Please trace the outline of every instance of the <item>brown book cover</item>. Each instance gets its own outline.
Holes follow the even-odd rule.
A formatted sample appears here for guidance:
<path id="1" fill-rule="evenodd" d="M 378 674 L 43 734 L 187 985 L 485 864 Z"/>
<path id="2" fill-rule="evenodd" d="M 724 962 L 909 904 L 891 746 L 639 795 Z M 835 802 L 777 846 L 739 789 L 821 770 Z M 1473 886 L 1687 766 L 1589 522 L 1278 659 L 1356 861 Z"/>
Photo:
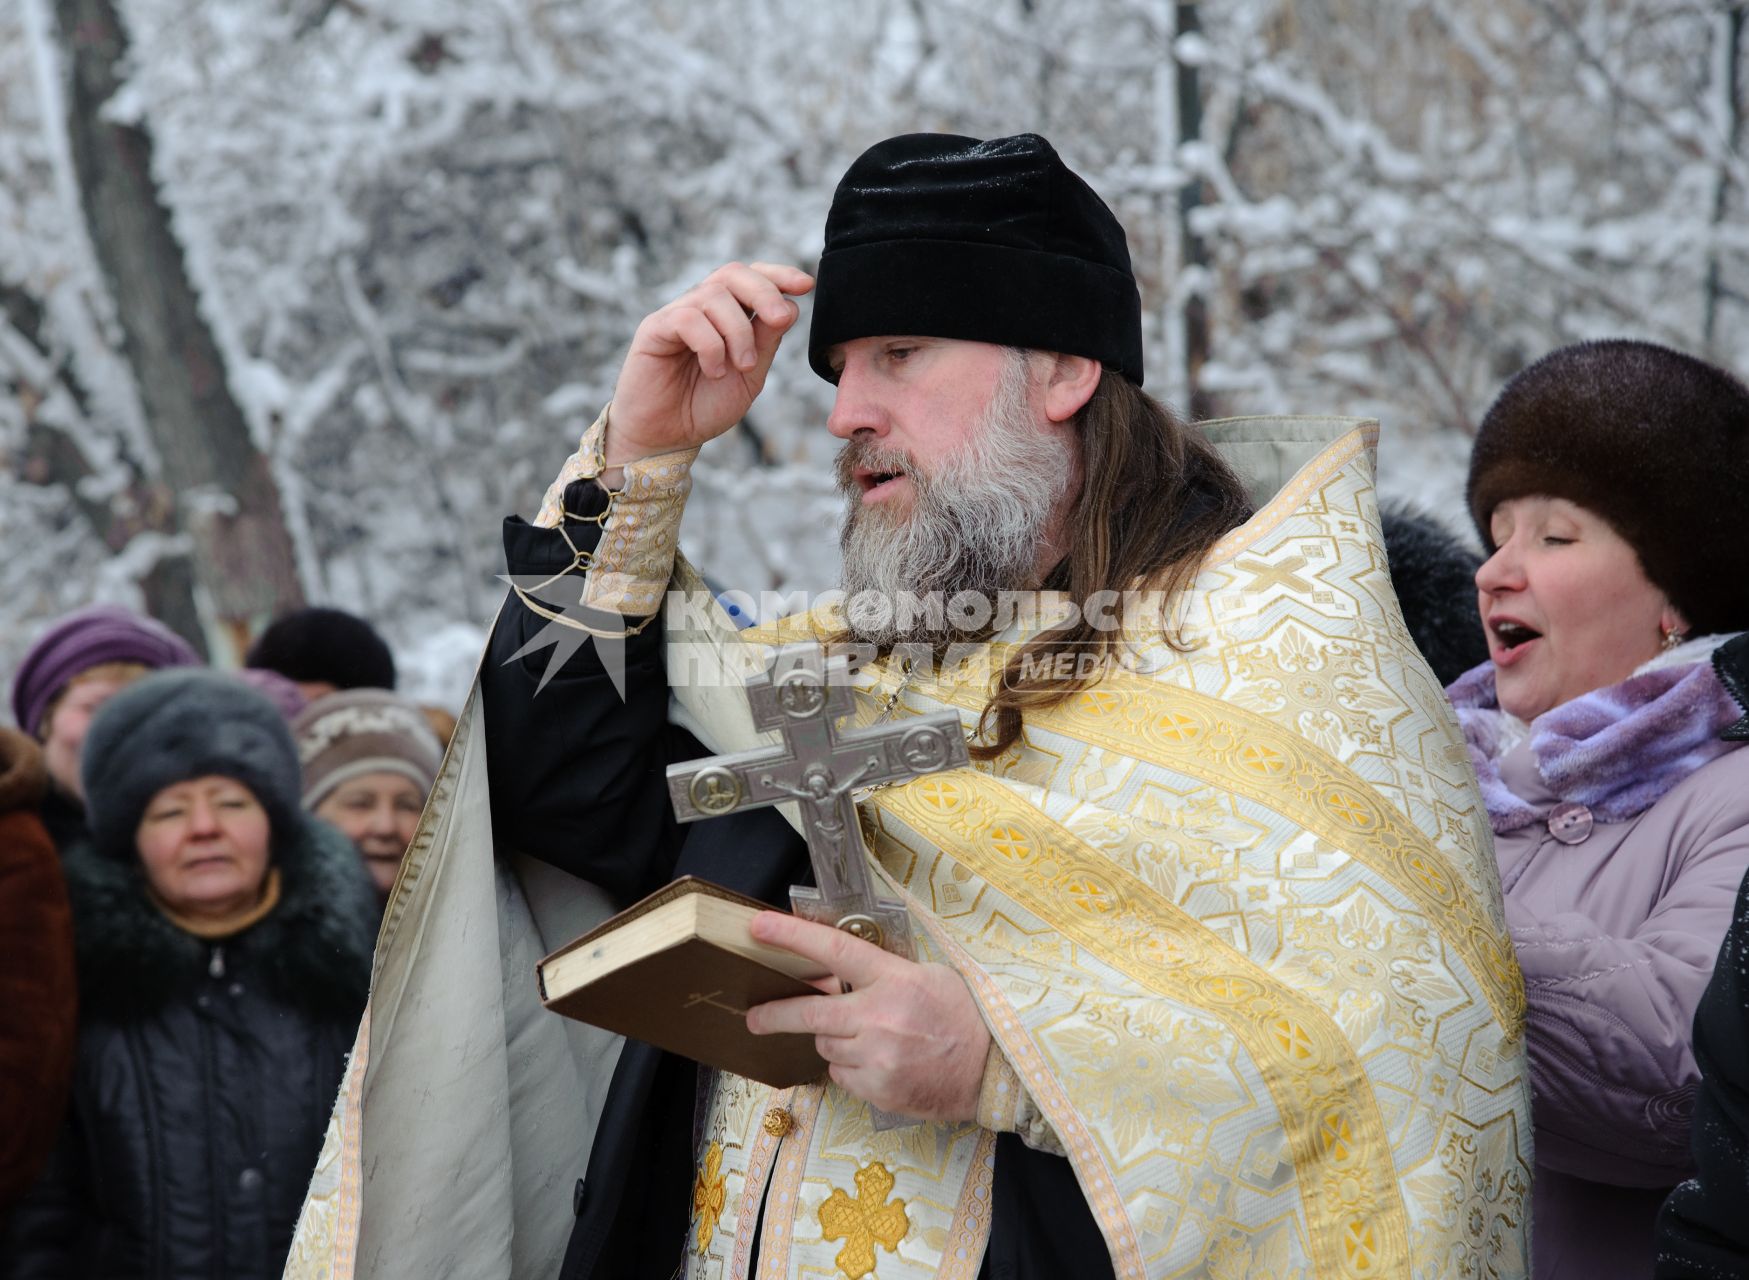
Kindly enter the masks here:
<path id="1" fill-rule="evenodd" d="M 767 905 L 696 877 L 683 877 L 637 903 L 545 958 L 536 969 L 544 1004 L 559 1014 L 656 1045 L 667 1051 L 780 1088 L 817 1079 L 827 1070 L 809 1034 L 752 1035 L 745 1026 L 745 1011 L 757 1003 L 817 992 L 808 979 L 825 975 L 800 956 L 754 942 L 747 927 Z"/>

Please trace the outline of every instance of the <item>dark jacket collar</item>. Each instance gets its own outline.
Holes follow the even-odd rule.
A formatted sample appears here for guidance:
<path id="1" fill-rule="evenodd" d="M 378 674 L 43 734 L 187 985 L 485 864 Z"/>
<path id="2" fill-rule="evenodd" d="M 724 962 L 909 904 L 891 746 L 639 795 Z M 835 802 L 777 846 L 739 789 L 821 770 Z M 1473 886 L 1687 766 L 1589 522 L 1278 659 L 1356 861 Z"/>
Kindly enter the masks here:
<path id="1" fill-rule="evenodd" d="M 88 842 L 90 833 L 83 804 L 65 792 L 51 779 L 46 787 L 40 810 L 40 817 L 57 849 L 64 852 Z"/>

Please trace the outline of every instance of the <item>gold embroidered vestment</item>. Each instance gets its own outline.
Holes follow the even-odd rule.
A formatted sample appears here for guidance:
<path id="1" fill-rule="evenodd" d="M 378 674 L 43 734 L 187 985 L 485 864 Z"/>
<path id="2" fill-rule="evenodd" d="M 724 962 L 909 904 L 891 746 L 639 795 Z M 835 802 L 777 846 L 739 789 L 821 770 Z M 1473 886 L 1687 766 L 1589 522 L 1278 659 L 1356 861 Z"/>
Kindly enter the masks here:
<path id="1" fill-rule="evenodd" d="M 864 799 L 863 820 L 883 878 L 912 908 L 926 954 L 964 974 L 1007 1063 L 1071 1162 L 1122 1277 L 1368 1277 L 1524 1275 L 1531 1161 L 1522 986 L 1505 931 L 1486 822 L 1450 710 L 1404 630 L 1385 567 L 1371 478 L 1373 427 L 1347 422 L 1262 510 L 1219 546 L 1184 602 L 1188 653 L 1162 642 L 1158 616 L 1131 624 L 1123 666 L 1052 712 L 1029 713 L 1022 745 L 992 765 L 923 778 Z M 866 1108 L 828 1084 L 779 1093 L 725 1076 L 711 1101 L 704 1138 L 720 1155 L 728 1195 L 709 1248 L 692 1250 L 689 1275 L 746 1276 L 762 1200 L 759 1275 L 975 1276 L 987 1230 L 994 1135 L 974 1124 L 874 1131 Z M 898 715 L 955 707 L 972 730 L 992 675 L 1024 634 L 1011 630 L 967 668 L 911 679 L 898 694 Z M 829 630 L 830 617 L 803 617 L 737 636 L 673 636 L 670 666 L 680 703 L 697 644 L 762 646 Z M 903 1208 L 907 1230 L 892 1246 L 858 1229 L 853 1211 L 874 1183 Z M 747 746 L 717 698 L 694 708 L 721 750 Z M 893 700 L 900 674 L 880 670 L 862 703 L 864 721 Z M 1212 428 L 1242 443 L 1276 424 L 1252 420 Z M 796 1119 L 789 1134 L 774 1138 L 760 1121 L 777 1104 Z"/>

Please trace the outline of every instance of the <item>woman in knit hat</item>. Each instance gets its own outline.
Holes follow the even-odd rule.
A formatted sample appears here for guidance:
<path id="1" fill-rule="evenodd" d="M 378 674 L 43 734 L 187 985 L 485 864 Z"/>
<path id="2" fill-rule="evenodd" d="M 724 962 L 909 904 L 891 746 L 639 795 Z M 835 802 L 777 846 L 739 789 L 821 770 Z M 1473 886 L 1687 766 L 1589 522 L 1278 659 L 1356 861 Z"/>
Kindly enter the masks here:
<path id="1" fill-rule="evenodd" d="M 69 1120 L 48 1169 L 13 1215 L 0 1267 L 7 1276 L 93 1276 L 171 1280 L 200 1274 L 250 1280 L 279 1277 L 366 993 L 376 917 L 370 886 L 348 841 L 300 809 L 298 759 L 288 727 L 275 706 L 242 683 L 207 671 L 150 675 L 112 698 L 95 717 L 85 744 L 83 776 L 92 840 L 64 856 L 79 966 L 80 1038 Z"/>
<path id="2" fill-rule="evenodd" d="M 441 764 L 443 749 L 419 706 L 384 690 L 360 689 L 329 694 L 312 702 L 294 721 L 293 728 L 303 769 L 303 805 L 318 817 L 336 826 L 355 843 L 382 900 L 387 899 Z"/>
<path id="3" fill-rule="evenodd" d="M 18 727 L 41 743 L 51 785 L 43 803 L 42 818 L 52 839 L 62 848 L 81 839 L 86 834 L 80 778 L 80 749 L 93 715 L 109 697 L 152 670 L 201 665 L 201 658 L 186 641 L 159 622 L 116 605 L 97 605 L 75 611 L 59 619 L 32 645 L 15 674 L 12 686 L 12 708 Z"/>
<path id="4" fill-rule="evenodd" d="M 1459 714 L 1493 828 L 1506 912 L 1526 982 L 1536 1125 L 1532 1272 L 1538 1279 L 1644 1277 L 1652 1273 L 1654 1220 L 1665 1193 L 1690 1170 L 1690 1110 L 1698 1072 L 1689 1030 L 1749 861 L 1749 755 L 1724 734 L 1742 714 L 1714 665 L 1715 651 L 1749 625 L 1749 544 L 1737 513 L 1739 487 L 1749 472 L 1749 388 L 1710 364 L 1647 342 L 1606 341 L 1561 348 L 1522 371 L 1503 389 L 1483 421 L 1472 456 L 1467 497 L 1488 557 L 1475 576 L 1490 659 L 1447 690 Z"/>

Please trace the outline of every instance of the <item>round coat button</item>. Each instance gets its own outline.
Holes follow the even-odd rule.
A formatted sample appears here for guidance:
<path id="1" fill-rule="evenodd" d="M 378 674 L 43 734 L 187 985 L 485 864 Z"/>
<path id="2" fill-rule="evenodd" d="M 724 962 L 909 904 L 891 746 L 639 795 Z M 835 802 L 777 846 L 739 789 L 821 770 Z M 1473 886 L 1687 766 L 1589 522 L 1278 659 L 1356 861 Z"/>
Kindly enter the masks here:
<path id="1" fill-rule="evenodd" d="M 1592 813 L 1584 804 L 1568 802 L 1555 807 L 1548 816 L 1547 825 L 1552 838 L 1564 844 L 1575 845 L 1584 842 L 1593 831 L 1594 821 Z"/>
<path id="2" fill-rule="evenodd" d="M 264 1176 L 260 1170 L 253 1168 L 247 1168 L 239 1174 L 238 1185 L 240 1190 L 245 1193 L 253 1194 L 261 1188 L 264 1182 Z"/>

